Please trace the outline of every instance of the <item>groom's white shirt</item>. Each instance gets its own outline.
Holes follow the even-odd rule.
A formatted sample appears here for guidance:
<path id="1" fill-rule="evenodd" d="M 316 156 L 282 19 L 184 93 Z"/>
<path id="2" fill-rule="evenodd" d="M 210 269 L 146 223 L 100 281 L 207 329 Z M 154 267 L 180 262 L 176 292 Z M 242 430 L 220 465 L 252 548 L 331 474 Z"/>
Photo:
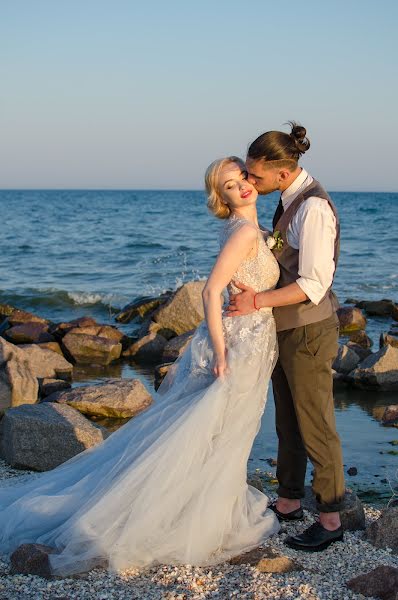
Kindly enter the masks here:
<path id="1" fill-rule="evenodd" d="M 336 232 L 336 220 L 332 210 L 326 201 L 315 196 L 307 199 L 300 205 L 287 230 L 287 237 L 289 245 L 299 251 L 299 277 L 296 282 L 313 303 L 317 305 L 324 296 L 331 285 L 335 269 L 334 256 L 334 247 Z M 298 195 L 302 192 L 313 182 L 313 178 L 303 168 L 301 173 L 281 195 L 284 211 L 288 208 Z"/>

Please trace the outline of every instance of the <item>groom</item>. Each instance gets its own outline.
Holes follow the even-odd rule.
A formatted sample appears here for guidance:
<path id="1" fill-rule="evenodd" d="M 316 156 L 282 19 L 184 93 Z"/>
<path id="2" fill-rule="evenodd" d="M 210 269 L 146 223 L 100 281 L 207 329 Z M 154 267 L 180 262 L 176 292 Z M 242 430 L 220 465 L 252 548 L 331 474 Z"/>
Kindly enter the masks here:
<path id="1" fill-rule="evenodd" d="M 273 219 L 274 234 L 280 239 L 274 252 L 280 268 L 280 278 L 276 289 L 255 294 L 254 290 L 236 282 L 242 293 L 231 296 L 227 315 L 234 316 L 247 314 L 262 307 L 273 307 L 278 334 L 279 358 L 272 377 L 276 410 L 276 428 L 279 442 L 277 467 L 278 499 L 272 508 L 280 520 L 291 521 L 304 518 L 300 500 L 304 495 L 304 483 L 308 456 L 314 468 L 313 489 L 320 514 L 319 521 L 299 535 L 288 537 L 285 543 L 292 548 L 308 551 L 318 551 L 343 538 L 339 512 L 342 507 L 345 491 L 341 446 L 335 425 L 333 393 L 332 364 L 338 349 L 338 320 L 336 314 L 338 302 L 331 288 L 339 253 L 340 229 L 336 208 L 324 188 L 298 165 L 299 158 L 310 146 L 304 128 L 292 122 L 290 134 L 277 131 L 266 132 L 257 138 L 249 147 L 247 159 L 248 179 L 262 196 L 279 189 L 281 198 Z"/>

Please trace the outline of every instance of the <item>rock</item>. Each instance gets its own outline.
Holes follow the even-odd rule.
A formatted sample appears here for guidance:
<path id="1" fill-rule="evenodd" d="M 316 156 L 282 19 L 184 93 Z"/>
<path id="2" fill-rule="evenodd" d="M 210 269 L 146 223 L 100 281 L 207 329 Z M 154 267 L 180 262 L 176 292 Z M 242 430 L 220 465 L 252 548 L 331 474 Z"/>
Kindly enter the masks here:
<path id="1" fill-rule="evenodd" d="M 371 544 L 378 548 L 391 548 L 394 553 L 398 554 L 398 506 L 394 506 L 385 509 L 377 520 L 371 523 L 366 530 L 366 537 Z"/>
<path id="2" fill-rule="evenodd" d="M 344 530 L 350 530 L 352 531 L 365 529 L 365 515 L 363 505 L 359 498 L 352 490 L 346 489 L 344 501 L 344 505 L 340 513 L 341 522 Z M 310 486 L 305 486 L 305 497 L 302 502 L 303 508 L 309 511 L 313 514 L 318 514 L 318 512 L 314 495 Z"/>
<path id="3" fill-rule="evenodd" d="M 157 323 L 156 323 L 149 317 L 144 320 L 142 324 L 137 333 L 137 340 L 151 333 L 155 333 L 159 334 L 167 340 L 169 340 L 177 335 L 175 333 L 173 330 L 163 327 Z"/>
<path id="4" fill-rule="evenodd" d="M 366 358 L 371 355 L 372 355 L 372 350 L 371 352 L 370 348 L 365 348 L 351 341 L 349 341 L 346 345 L 358 355 L 361 363 L 365 358 Z"/>
<path id="5" fill-rule="evenodd" d="M 371 316 L 375 316 L 388 317 L 392 315 L 393 310 L 396 306 L 392 300 L 388 299 L 384 299 L 379 301 L 361 301 L 356 303 L 356 307 L 365 310 L 366 313 Z"/>
<path id="6" fill-rule="evenodd" d="M 202 292 L 206 281 L 194 281 L 183 285 L 167 303 L 155 311 L 152 316 L 153 320 L 161 326 L 173 330 L 178 336 L 196 328 L 204 318 L 204 314 L 202 298 Z"/>
<path id="7" fill-rule="evenodd" d="M 395 337 L 395 335 L 390 335 L 385 333 L 381 333 L 379 342 L 380 348 L 382 348 L 387 345 L 389 345 L 395 348 L 398 348 L 398 337 Z"/>
<path id="8" fill-rule="evenodd" d="M 349 341 L 356 345 L 357 345 L 365 349 L 370 349 L 373 344 L 372 340 L 369 337 L 364 330 L 360 330 L 352 332 L 349 335 Z"/>
<path id="9" fill-rule="evenodd" d="M 68 323 L 74 326 L 81 327 L 83 327 L 98 326 L 98 325 L 97 321 L 93 318 L 88 316 L 84 316 L 72 320 Z"/>
<path id="10" fill-rule="evenodd" d="M 349 334 L 354 331 L 363 330 L 366 328 L 366 320 L 362 312 L 359 308 L 351 307 L 340 307 L 337 311 L 338 316 L 340 324 L 340 335 Z"/>
<path id="11" fill-rule="evenodd" d="M 48 378 L 44 378 L 40 383 L 40 392 L 42 397 L 48 396 L 56 392 L 63 391 L 67 389 L 71 388 L 71 383 L 64 380 Z"/>
<path id="12" fill-rule="evenodd" d="M 388 391 L 398 389 L 398 348 L 387 345 L 361 362 L 356 369 L 352 371 L 349 375 L 350 382 L 361 388 L 370 388 Z"/>
<path id="13" fill-rule="evenodd" d="M 191 331 L 173 338 L 167 342 L 163 350 L 162 359 L 163 363 L 168 363 L 173 362 L 182 355 L 185 350 L 189 345 L 195 331 Z"/>
<path id="14" fill-rule="evenodd" d="M 107 325 L 99 325 L 95 326 L 85 326 L 75 327 L 67 333 L 80 334 L 85 334 L 102 337 L 112 341 L 121 342 L 126 336 L 115 327 Z"/>
<path id="15" fill-rule="evenodd" d="M 16 310 L 15 307 L 11 306 L 12 305 L 2 304 L 0 302 L 0 316 L 3 318 L 11 316 L 14 311 Z"/>
<path id="16" fill-rule="evenodd" d="M 242 565 L 247 564 L 258 569 L 257 570 L 264 573 L 282 573 L 294 571 L 303 570 L 303 567 L 296 561 L 286 556 L 280 555 L 272 549 L 261 546 L 250 551 L 232 558 L 229 562 L 233 565 Z"/>
<path id="17" fill-rule="evenodd" d="M 4 337 L 9 341 L 16 344 L 46 342 L 50 342 L 54 341 L 54 337 L 48 333 L 48 326 L 46 323 L 32 322 L 28 322 L 22 324 L 16 325 L 10 328 L 5 332 Z"/>
<path id="18" fill-rule="evenodd" d="M 381 565 L 366 574 L 362 574 L 352 579 L 347 582 L 347 587 L 356 593 L 369 597 L 379 598 L 382 600 L 397 600 L 398 582 L 398 569 L 394 567 L 385 565 Z"/>
<path id="19" fill-rule="evenodd" d="M 17 309 L 14 309 L 8 317 L 9 322 L 11 326 L 19 325 L 25 323 L 35 322 L 44 324 L 49 325 L 50 323 L 49 321 L 29 312 Z"/>
<path id="20" fill-rule="evenodd" d="M 9 353 L 5 362 L 0 360 L 4 364 L 0 370 L 0 415 L 5 409 L 25 404 L 32 404 L 37 402 L 39 389 L 38 380 L 32 372 L 27 361 L 24 358 L 22 353 Z M 8 343 L 4 340 L 0 340 L 0 345 Z"/>
<path id="21" fill-rule="evenodd" d="M 160 306 L 166 303 L 172 295 L 172 292 L 167 292 L 156 298 L 150 297 L 141 297 L 125 306 L 115 318 L 116 321 L 122 323 L 129 323 L 133 318 L 137 317 L 144 318 L 147 314 L 152 312 Z"/>
<path id="22" fill-rule="evenodd" d="M 43 349 L 51 350 L 51 351 L 55 352 L 63 357 L 63 353 L 61 348 L 58 342 L 45 342 L 43 343 L 38 343 L 37 346 Z"/>
<path id="23" fill-rule="evenodd" d="M 41 544 L 27 543 L 19 546 L 12 554 L 10 558 L 11 562 L 10 574 L 15 575 L 19 574 L 26 575 L 35 575 L 43 578 L 50 579 L 52 578 L 51 569 L 48 557 L 48 555 L 57 552 L 53 548 Z"/>
<path id="24" fill-rule="evenodd" d="M 381 418 L 383 425 L 389 425 L 398 422 L 398 404 L 396 405 L 391 405 L 385 408 Z"/>
<path id="25" fill-rule="evenodd" d="M 51 378 L 69 380 L 72 378 L 73 365 L 64 358 L 64 356 L 46 348 L 42 348 L 35 344 L 28 344 L 30 345 L 13 346 L 19 351 L 23 352 L 23 355 L 28 362 L 29 368 L 34 376 L 38 378 Z"/>
<path id="26" fill-rule="evenodd" d="M 265 492 L 264 491 L 263 485 L 261 479 L 258 475 L 252 474 L 247 477 L 247 484 L 257 489 L 261 492 Z"/>
<path id="27" fill-rule="evenodd" d="M 357 353 L 346 345 L 341 345 L 343 346 L 339 346 L 338 352 L 333 364 L 333 369 L 339 373 L 347 374 L 353 370 L 360 363 L 360 358 Z"/>
<path id="28" fill-rule="evenodd" d="M 356 476 L 358 472 L 357 468 L 355 467 L 351 467 L 347 470 L 347 474 L 350 476 Z"/>
<path id="29" fill-rule="evenodd" d="M 54 403 L 42 403 L 34 405 L 25 405 L 8 409 L 0 423 L 0 455 L 13 467 L 43 471 L 52 469 L 86 449 L 101 443 L 109 434 L 105 429 L 92 423 L 71 406 Z"/>
<path id="30" fill-rule="evenodd" d="M 149 406 L 153 401 L 152 397 L 143 384 L 137 379 L 109 379 L 104 382 L 96 385 L 80 387 L 64 392 L 58 396 L 57 402 L 61 404 L 66 404 L 86 415 L 102 417 L 123 418 L 129 418 L 134 416 Z"/>
<path id="31" fill-rule="evenodd" d="M 333 383 L 333 387 L 334 391 L 338 391 L 346 388 L 348 384 L 347 377 L 347 376 L 342 373 L 339 373 L 333 369 L 332 368 Z"/>
<path id="32" fill-rule="evenodd" d="M 398 305 L 396 304 L 395 303 L 392 309 L 391 316 L 395 321 L 398 321 Z"/>
<path id="33" fill-rule="evenodd" d="M 107 365 L 120 357 L 122 350 L 122 344 L 112 340 L 94 335 L 89 335 L 84 333 L 80 334 L 69 332 L 64 337 L 62 341 L 63 346 L 75 362 L 79 364 L 88 364 Z"/>
<path id="34" fill-rule="evenodd" d="M 164 363 L 166 364 L 161 364 L 157 366 L 156 365 L 154 376 L 154 387 L 157 391 L 159 387 L 173 363 Z"/>
<path id="35" fill-rule="evenodd" d="M 160 359 L 167 341 L 163 336 L 157 333 L 153 332 L 136 341 L 132 344 L 123 352 L 123 356 L 134 359 L 137 362 L 148 364 L 158 363 Z"/>

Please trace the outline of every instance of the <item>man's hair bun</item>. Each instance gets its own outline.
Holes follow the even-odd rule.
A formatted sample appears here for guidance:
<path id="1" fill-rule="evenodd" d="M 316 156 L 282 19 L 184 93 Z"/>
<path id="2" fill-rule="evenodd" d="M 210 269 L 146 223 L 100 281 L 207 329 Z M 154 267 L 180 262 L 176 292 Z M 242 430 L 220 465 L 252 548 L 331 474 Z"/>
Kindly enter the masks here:
<path id="1" fill-rule="evenodd" d="M 290 136 L 294 139 L 295 143 L 300 155 L 304 154 L 310 147 L 310 142 L 306 135 L 306 129 L 299 124 L 293 121 L 288 121 L 291 127 L 291 131 Z"/>

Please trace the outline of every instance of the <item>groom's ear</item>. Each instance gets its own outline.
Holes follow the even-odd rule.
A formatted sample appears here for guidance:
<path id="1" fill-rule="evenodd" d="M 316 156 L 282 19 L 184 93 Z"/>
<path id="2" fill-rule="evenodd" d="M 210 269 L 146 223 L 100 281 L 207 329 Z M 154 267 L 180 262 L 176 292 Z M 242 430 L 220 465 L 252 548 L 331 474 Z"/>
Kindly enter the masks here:
<path id="1" fill-rule="evenodd" d="M 291 174 L 291 173 L 289 170 L 285 169 L 280 169 L 278 174 L 280 182 L 286 182 L 289 178 Z"/>

